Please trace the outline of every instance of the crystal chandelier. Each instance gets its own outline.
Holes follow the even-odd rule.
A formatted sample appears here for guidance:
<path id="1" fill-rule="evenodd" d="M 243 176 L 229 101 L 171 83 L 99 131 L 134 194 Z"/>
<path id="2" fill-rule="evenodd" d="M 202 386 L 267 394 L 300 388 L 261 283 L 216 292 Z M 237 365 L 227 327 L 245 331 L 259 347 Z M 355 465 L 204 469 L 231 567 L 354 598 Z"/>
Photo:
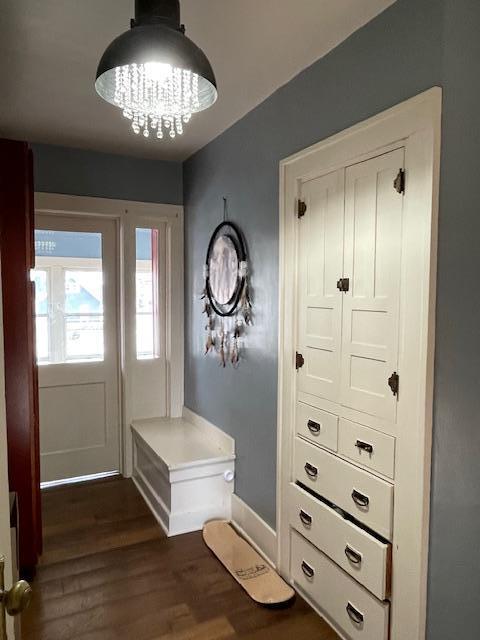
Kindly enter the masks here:
<path id="1" fill-rule="evenodd" d="M 132 129 L 137 135 L 142 131 L 144 136 L 148 138 L 152 129 L 156 134 L 157 138 L 162 139 L 167 131 L 172 138 L 183 133 L 183 125 L 189 122 L 193 113 L 199 110 L 200 105 L 198 91 L 198 75 L 190 71 L 159 64 L 150 63 L 143 65 L 134 64 L 116 68 L 116 79 L 115 102 L 123 111 L 123 115 L 132 121 Z"/>
<path id="2" fill-rule="evenodd" d="M 161 139 L 167 135 L 172 138 L 183 133 L 184 127 L 194 114 L 212 106 L 217 98 L 216 80 L 210 64 L 204 53 L 186 36 L 184 27 L 180 25 L 180 11 L 179 0 L 136 0 L 136 16 L 131 25 L 131 29 L 114 40 L 103 56 L 97 72 L 96 90 L 103 99 L 121 109 L 125 117 L 130 120 L 133 131 L 137 134 L 142 133 L 147 139 L 152 134 Z"/>

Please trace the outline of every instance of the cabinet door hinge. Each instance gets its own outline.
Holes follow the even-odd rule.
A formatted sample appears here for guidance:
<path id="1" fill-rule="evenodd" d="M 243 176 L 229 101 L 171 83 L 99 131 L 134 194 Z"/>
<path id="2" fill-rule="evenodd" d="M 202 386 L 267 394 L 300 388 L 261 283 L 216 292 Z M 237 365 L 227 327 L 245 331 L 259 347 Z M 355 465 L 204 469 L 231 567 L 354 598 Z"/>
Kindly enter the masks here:
<path id="1" fill-rule="evenodd" d="M 400 379 L 398 372 L 394 372 L 388 381 L 388 384 L 391 389 L 394 396 L 398 396 Z"/>
<path id="2" fill-rule="evenodd" d="M 406 174 L 405 170 L 401 169 L 400 169 L 398 174 L 394 182 L 394 187 L 396 191 L 400 194 L 405 194 L 406 188 Z"/>
<path id="3" fill-rule="evenodd" d="M 304 216 L 307 210 L 307 205 L 305 201 L 299 200 L 298 199 L 297 206 L 297 217 L 300 219 Z"/>
<path id="4" fill-rule="evenodd" d="M 345 293 L 349 292 L 350 285 L 350 281 L 349 278 L 340 278 L 337 283 L 337 287 L 339 291 Z"/>
<path id="5" fill-rule="evenodd" d="M 297 371 L 303 367 L 305 363 L 305 361 L 303 355 L 300 353 L 296 352 L 296 369 Z"/>

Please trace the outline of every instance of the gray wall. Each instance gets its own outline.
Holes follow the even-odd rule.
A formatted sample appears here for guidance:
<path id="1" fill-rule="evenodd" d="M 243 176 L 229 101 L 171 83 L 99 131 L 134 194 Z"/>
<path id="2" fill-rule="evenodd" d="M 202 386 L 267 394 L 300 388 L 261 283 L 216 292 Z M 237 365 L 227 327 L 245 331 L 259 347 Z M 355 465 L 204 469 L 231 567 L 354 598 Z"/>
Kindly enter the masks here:
<path id="1" fill-rule="evenodd" d="M 438 0 L 400 0 L 397 4 L 350 38 L 330 54 L 305 71 L 188 161 L 184 171 L 184 198 L 186 209 L 186 275 L 187 279 L 186 400 L 188 407 L 224 428 L 236 438 L 239 453 L 236 492 L 274 527 L 275 523 L 275 458 L 276 434 L 278 271 L 278 180 L 280 160 L 320 140 L 441 82 L 441 46 L 442 18 Z M 222 196 L 228 197 L 230 217 L 239 223 L 246 236 L 253 268 L 252 281 L 255 297 L 255 328 L 249 331 L 249 353 L 238 370 L 220 370 L 216 361 L 203 356 L 204 331 L 198 294 L 202 291 L 202 265 L 209 235 L 222 216 Z"/>
<path id="2" fill-rule="evenodd" d="M 430 581 L 429 638 L 435 640 L 458 638 L 473 640 L 479 637 L 480 587 L 480 400 L 480 295 L 478 286 L 470 286 L 468 280 L 471 273 L 475 279 L 480 272 L 480 252 L 477 240 L 480 236 L 479 177 L 480 133 L 480 4 L 477 0 L 445 0 L 443 82 L 445 88 L 439 250 L 434 438 Z"/>
<path id="3" fill-rule="evenodd" d="M 155 161 L 56 146 L 33 144 L 35 190 L 41 192 L 47 192 L 74 195 L 170 204 L 183 204 L 182 182 L 182 163 Z"/>
<path id="4" fill-rule="evenodd" d="M 238 454 L 236 493 L 271 524 L 275 526 L 275 495 L 278 275 L 278 164 L 280 159 L 437 84 L 444 87 L 445 95 L 440 230 L 438 313 L 429 610 L 429 640 L 473 639 L 478 637 L 478 611 L 480 607 L 480 557 L 477 552 L 480 536 L 480 394 L 477 388 L 480 378 L 480 296 L 474 279 L 480 271 L 480 252 L 477 247 L 480 228 L 477 191 L 480 150 L 480 38 L 480 3 L 476 0 L 401 0 L 283 88 L 189 160 L 184 166 L 184 195 L 186 210 L 186 406 L 223 428 L 236 439 Z M 255 305 L 255 326 L 250 332 L 247 357 L 238 370 L 221 370 L 215 359 L 203 357 L 204 320 L 201 314 L 202 267 L 209 235 L 222 216 L 222 196 L 229 197 L 229 216 L 243 228 L 250 251 Z"/>

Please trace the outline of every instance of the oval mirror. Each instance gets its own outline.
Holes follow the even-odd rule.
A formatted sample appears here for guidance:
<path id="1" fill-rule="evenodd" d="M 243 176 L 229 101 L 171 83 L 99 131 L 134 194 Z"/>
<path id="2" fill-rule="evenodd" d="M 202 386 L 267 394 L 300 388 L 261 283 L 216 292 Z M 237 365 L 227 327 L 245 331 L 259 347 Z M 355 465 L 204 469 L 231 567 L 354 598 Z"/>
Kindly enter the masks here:
<path id="1" fill-rule="evenodd" d="M 210 284 L 213 297 L 222 305 L 228 304 L 234 296 L 237 285 L 238 277 L 239 261 L 235 245 L 232 239 L 226 235 L 222 235 L 215 240 L 212 251 L 209 263 Z"/>
<path id="2" fill-rule="evenodd" d="M 213 234 L 209 244 L 206 262 L 206 291 L 213 310 L 219 315 L 225 317 L 234 315 L 238 307 L 245 280 L 245 274 L 242 266 L 246 260 L 246 251 L 244 242 L 240 232 L 233 223 L 227 222 L 220 224 Z"/>

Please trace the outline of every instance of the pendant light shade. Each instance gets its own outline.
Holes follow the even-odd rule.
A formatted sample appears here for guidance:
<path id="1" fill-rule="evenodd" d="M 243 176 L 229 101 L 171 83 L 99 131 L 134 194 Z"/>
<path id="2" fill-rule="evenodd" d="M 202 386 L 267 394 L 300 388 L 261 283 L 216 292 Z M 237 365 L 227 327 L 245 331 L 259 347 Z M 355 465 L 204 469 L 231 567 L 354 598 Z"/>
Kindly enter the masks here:
<path id="1" fill-rule="evenodd" d="M 184 28 L 180 23 L 180 9 L 179 0 L 135 0 L 135 18 L 131 23 L 131 29 L 114 40 L 104 53 L 97 70 L 96 91 L 106 101 L 122 109 L 125 117 L 132 121 L 132 129 L 148 138 L 153 130 L 158 138 L 163 138 L 166 133 L 172 138 L 183 132 L 183 127 L 194 113 L 207 109 L 214 104 L 218 96 L 215 75 L 207 58 L 201 49 L 185 36 Z"/>

